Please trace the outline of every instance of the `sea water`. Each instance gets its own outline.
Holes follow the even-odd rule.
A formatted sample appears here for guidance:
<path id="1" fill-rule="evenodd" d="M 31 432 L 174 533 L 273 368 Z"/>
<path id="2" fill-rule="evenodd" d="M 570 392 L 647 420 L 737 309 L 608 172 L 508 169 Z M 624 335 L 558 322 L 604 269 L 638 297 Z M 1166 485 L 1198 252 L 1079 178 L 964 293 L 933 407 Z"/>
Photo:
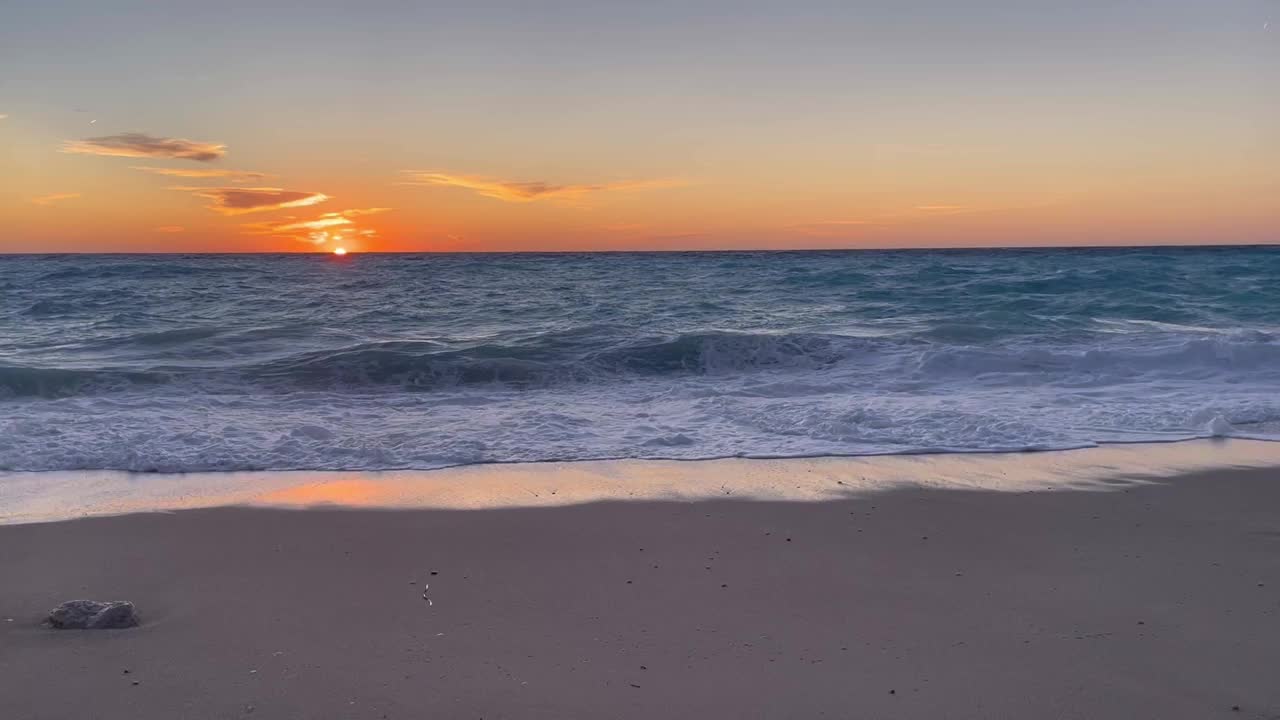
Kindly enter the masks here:
<path id="1" fill-rule="evenodd" d="M 268 469 L 424 469 L 470 463 L 615 458 L 771 457 L 1077 448 L 1100 444 L 1231 436 L 1280 440 L 1280 251 L 1264 248 L 961 251 L 518 254 L 0 256 L 0 470 L 110 469 L 175 472 Z"/>

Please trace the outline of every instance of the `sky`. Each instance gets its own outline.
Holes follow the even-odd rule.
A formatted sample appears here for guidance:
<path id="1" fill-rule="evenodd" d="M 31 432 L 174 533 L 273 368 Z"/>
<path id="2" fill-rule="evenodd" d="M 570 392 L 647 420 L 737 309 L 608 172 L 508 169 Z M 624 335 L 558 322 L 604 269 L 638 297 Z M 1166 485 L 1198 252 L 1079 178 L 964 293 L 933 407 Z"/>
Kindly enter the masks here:
<path id="1" fill-rule="evenodd" d="M 324 2 L 145 2 L 0 0 L 0 252 L 230 252 L 634 250 L 1263 243 L 1280 240 L 1280 0 L 1004 0 L 760 1 Z"/>

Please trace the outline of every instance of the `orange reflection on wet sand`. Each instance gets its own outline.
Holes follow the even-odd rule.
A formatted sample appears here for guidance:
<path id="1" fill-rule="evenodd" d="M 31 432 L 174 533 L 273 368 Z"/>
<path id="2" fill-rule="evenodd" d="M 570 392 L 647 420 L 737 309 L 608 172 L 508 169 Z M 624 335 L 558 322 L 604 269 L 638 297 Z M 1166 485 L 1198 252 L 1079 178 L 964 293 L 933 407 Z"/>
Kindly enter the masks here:
<path id="1" fill-rule="evenodd" d="M 303 506 L 323 505 L 328 504 L 355 507 L 381 506 L 392 503 L 395 499 L 390 485 L 367 480 L 349 479 L 297 485 L 265 493 L 257 498 L 257 502 L 270 505 Z"/>
<path id="2" fill-rule="evenodd" d="M 70 519 L 75 517 L 241 505 L 299 508 L 322 506 L 400 509 L 423 508 L 468 510 L 510 507 L 545 507 L 609 501 L 692 501 L 718 499 L 815 502 L 909 487 L 1015 492 L 1113 489 L 1180 474 L 1234 468 L 1280 467 L 1280 443 L 1234 439 L 1152 444 L 1112 445 L 1080 450 L 1026 453 L 706 460 L 702 461 L 634 460 L 476 465 L 428 471 L 290 471 L 141 474 L 110 471 L 0 473 L 0 524 Z"/>

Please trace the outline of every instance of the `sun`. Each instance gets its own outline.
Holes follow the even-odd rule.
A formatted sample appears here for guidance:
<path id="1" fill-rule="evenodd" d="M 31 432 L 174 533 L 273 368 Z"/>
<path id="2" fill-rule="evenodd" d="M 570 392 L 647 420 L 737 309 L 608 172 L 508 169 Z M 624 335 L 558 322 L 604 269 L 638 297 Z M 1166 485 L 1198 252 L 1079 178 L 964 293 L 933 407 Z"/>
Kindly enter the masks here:
<path id="1" fill-rule="evenodd" d="M 346 255 L 348 251 L 343 247 L 337 247 L 333 249 L 333 254 L 338 256 L 342 256 Z"/>

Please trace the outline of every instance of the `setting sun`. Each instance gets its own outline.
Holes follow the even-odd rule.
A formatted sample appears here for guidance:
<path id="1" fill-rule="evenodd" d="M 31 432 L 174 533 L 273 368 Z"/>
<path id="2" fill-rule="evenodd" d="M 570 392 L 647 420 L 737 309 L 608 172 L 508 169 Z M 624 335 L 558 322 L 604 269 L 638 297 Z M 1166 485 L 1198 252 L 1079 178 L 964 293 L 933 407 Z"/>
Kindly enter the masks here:
<path id="1" fill-rule="evenodd" d="M 333 250 L 334 255 L 342 256 L 347 254 L 347 250 L 343 247 L 338 247 Z"/>

